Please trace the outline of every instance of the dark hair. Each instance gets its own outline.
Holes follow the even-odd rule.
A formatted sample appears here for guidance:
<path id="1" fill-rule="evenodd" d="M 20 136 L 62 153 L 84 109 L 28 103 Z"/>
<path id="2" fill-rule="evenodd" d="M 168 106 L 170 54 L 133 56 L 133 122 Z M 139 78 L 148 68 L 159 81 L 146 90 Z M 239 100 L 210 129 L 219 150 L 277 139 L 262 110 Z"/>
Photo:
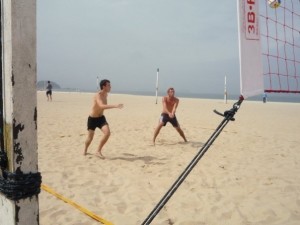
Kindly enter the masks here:
<path id="1" fill-rule="evenodd" d="M 100 89 L 102 90 L 105 85 L 106 87 L 107 83 L 110 83 L 110 81 L 106 79 L 104 79 L 100 81 Z"/>
<path id="2" fill-rule="evenodd" d="M 169 87 L 171 88 L 168 88 L 167 93 L 169 93 L 169 91 L 172 91 L 170 90 L 175 91 L 173 87 Z"/>

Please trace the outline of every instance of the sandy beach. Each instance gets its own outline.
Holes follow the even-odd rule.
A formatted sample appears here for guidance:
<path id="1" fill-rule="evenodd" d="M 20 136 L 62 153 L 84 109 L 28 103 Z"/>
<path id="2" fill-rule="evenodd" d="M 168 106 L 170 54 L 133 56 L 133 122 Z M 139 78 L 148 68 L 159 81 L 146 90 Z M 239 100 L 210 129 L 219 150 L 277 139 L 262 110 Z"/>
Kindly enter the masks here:
<path id="1" fill-rule="evenodd" d="M 190 162 L 221 122 L 223 118 L 213 113 L 214 108 L 221 112 L 232 108 L 234 101 L 228 101 L 227 105 L 221 100 L 181 98 L 176 116 L 189 142 L 185 143 L 173 127 L 169 124 L 161 130 L 154 147 L 152 143 L 152 137 L 162 109 L 161 96 L 155 105 L 155 97 L 117 94 L 109 93 L 108 104 L 124 103 L 124 108 L 106 110 L 105 115 L 111 128 L 111 136 L 103 150 L 106 159 L 102 160 L 94 155 L 102 133 L 98 128 L 87 156 L 82 155 L 87 132 L 86 125 L 93 94 L 87 93 L 58 93 L 54 91 L 52 102 L 47 102 L 45 92 L 38 92 L 38 144 L 39 170 L 42 174 L 43 184 L 53 189 L 58 193 L 116 225 L 140 225 Z M 235 116 L 235 121 L 229 123 L 197 165 L 156 217 L 151 224 L 162 225 L 300 225 L 300 105 L 296 103 L 264 103 L 245 100 Z M 69 204 L 42 190 L 39 196 L 41 225 L 92 225 L 101 224 Z"/>

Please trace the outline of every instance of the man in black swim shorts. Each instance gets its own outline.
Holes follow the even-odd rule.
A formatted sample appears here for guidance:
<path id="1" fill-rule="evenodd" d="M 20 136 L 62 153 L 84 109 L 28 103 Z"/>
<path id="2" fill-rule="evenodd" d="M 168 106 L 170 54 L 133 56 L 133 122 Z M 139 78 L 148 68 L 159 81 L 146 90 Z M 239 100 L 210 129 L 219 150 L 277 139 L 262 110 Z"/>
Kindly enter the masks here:
<path id="1" fill-rule="evenodd" d="M 165 125 L 166 127 L 167 122 L 170 122 L 171 123 L 173 127 L 178 127 L 179 125 L 175 114 L 173 118 L 172 118 L 166 113 L 162 113 L 160 118 L 160 122 L 162 122 L 164 127 Z"/>
<path id="2" fill-rule="evenodd" d="M 166 91 L 168 95 L 163 97 L 162 101 L 163 107 L 162 113 L 160 118 L 159 123 L 155 130 L 153 138 L 153 143 L 155 146 L 155 142 L 156 138 L 160 131 L 163 126 L 166 126 L 167 123 L 170 122 L 180 135 L 183 139 L 186 143 L 187 142 L 186 138 L 177 120 L 175 113 L 179 103 L 179 99 L 175 97 L 175 92 L 174 88 L 170 88 Z"/>
<path id="3" fill-rule="evenodd" d="M 98 127 L 100 130 L 104 125 L 108 125 L 108 124 L 104 115 L 100 116 L 102 117 L 93 117 L 89 116 L 88 118 L 87 125 L 88 130 L 93 130 L 93 131 Z"/>
<path id="4" fill-rule="evenodd" d="M 92 141 L 94 136 L 95 130 L 97 127 L 103 132 L 103 136 L 100 141 L 100 143 L 98 147 L 96 155 L 103 159 L 105 158 L 102 154 L 102 149 L 105 144 L 109 138 L 110 136 L 110 129 L 108 124 L 104 115 L 104 110 L 109 109 L 115 108 L 119 108 L 119 109 L 123 108 L 123 104 L 112 105 L 108 105 L 107 102 L 107 96 L 111 89 L 110 81 L 105 79 L 100 82 L 100 88 L 101 90 L 94 96 L 92 108 L 91 112 L 88 118 L 87 124 L 88 134 L 87 138 L 85 142 L 85 146 L 83 154 L 86 155 L 87 153 L 88 148 Z"/>

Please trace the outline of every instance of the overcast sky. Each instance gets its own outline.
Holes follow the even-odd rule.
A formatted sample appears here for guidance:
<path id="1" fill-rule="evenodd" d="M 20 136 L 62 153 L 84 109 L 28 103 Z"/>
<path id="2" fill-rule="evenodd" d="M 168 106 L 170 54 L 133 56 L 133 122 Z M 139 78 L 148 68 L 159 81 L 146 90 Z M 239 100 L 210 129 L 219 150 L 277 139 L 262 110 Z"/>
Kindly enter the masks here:
<path id="1" fill-rule="evenodd" d="M 155 91 L 156 77 L 157 68 L 159 68 L 159 92 L 164 94 L 168 86 L 173 86 L 177 92 L 198 93 L 214 93 L 223 95 L 224 89 L 224 77 L 227 76 L 227 88 L 229 93 L 239 94 L 238 38 L 237 23 L 237 10 L 236 1 L 170 0 L 37 0 L 37 44 L 38 80 L 52 80 L 64 88 L 78 88 L 82 90 L 96 90 L 97 75 L 100 79 L 107 78 L 112 82 L 112 92 L 127 91 Z"/>

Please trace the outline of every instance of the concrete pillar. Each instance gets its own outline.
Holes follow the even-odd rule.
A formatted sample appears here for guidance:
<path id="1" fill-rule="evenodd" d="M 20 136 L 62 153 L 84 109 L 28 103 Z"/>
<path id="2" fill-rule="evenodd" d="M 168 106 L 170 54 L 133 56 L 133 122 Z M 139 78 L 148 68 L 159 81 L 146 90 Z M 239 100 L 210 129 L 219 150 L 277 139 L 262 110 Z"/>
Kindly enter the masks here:
<path id="1" fill-rule="evenodd" d="M 12 173 L 20 172 L 26 174 L 38 172 L 37 141 L 37 107 L 36 82 L 36 0 L 1 0 L 1 20 L 2 64 L 2 84 L 3 106 L 3 136 L 4 148 L 7 153 L 8 159 L 8 171 Z M 18 200 L 10 200 L 0 193 L 0 225 L 35 225 L 39 224 L 38 194 Z"/>

